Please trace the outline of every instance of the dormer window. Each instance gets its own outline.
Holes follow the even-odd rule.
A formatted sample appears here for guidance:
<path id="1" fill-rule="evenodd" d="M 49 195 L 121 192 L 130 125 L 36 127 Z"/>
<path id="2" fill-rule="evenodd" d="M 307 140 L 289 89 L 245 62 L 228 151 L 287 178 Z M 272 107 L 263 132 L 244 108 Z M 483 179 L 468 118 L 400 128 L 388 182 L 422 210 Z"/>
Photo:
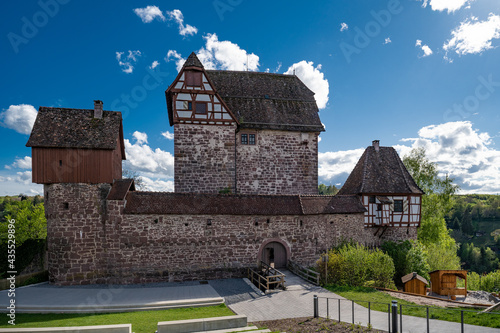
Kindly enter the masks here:
<path id="1" fill-rule="evenodd" d="M 186 81 L 186 85 L 192 87 L 200 87 L 202 83 L 202 74 L 201 72 L 193 71 L 186 71 L 185 73 Z"/>

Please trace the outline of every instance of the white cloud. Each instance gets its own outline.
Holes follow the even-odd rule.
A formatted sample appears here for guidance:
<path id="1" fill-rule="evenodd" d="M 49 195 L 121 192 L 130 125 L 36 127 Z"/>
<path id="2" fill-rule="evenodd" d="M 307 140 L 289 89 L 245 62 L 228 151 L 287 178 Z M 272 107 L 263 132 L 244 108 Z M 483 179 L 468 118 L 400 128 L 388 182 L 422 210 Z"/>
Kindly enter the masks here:
<path id="1" fill-rule="evenodd" d="M 144 8 L 137 8 L 133 10 L 141 19 L 143 23 L 148 23 L 152 22 L 155 18 L 157 18 L 162 21 L 166 20 L 160 9 L 156 6 L 148 6 Z"/>
<path id="2" fill-rule="evenodd" d="M 14 168 L 27 169 L 31 169 L 32 167 L 32 160 L 30 156 L 26 156 L 23 158 L 19 158 L 14 161 L 11 165 L 6 165 L 5 168 L 8 169 Z"/>
<path id="3" fill-rule="evenodd" d="M 37 110 L 31 105 L 23 104 L 18 105 L 12 105 L 6 110 L 0 114 L 0 124 L 7 128 L 12 129 L 22 134 L 30 134 L 37 115 Z"/>
<path id="4" fill-rule="evenodd" d="M 160 192 L 173 192 L 174 190 L 174 183 L 172 180 L 168 180 L 154 179 L 144 176 L 141 176 L 144 185 L 147 191 Z"/>
<path id="5" fill-rule="evenodd" d="M 420 129 L 416 138 L 406 138 L 401 140 L 403 144 L 394 146 L 401 158 L 410 152 L 412 148 L 422 147 L 426 149 L 426 154 L 430 161 L 437 163 L 441 176 L 448 174 L 461 188 L 460 193 L 500 193 L 500 151 L 496 150 L 489 134 L 473 128 L 470 121 L 458 121 L 424 127 Z M 350 173 L 359 159 L 364 149 L 355 149 L 355 150 L 319 153 L 319 173 L 320 181 L 324 183 L 344 183 Z"/>
<path id="6" fill-rule="evenodd" d="M 152 178 L 169 178 L 173 177 L 174 158 L 172 154 L 157 148 L 154 150 L 146 144 L 147 137 L 144 133 L 134 132 L 134 137 L 137 141 L 133 144 L 127 139 L 124 140 L 127 159 L 124 163 L 124 168 L 133 171 L 137 171 L 143 176 L 148 176 Z"/>
<path id="7" fill-rule="evenodd" d="M 40 194 L 43 195 L 43 185 L 39 184 L 35 184 L 31 182 L 31 172 L 27 171 L 26 173 L 21 172 L 12 174 L 3 172 L 0 176 L 0 196 L 9 195 L 17 195 L 21 194 L 34 195 Z"/>
<path id="8" fill-rule="evenodd" d="M 164 137 L 169 140 L 173 140 L 174 138 L 174 133 L 171 133 L 168 131 L 164 132 L 163 132 L 160 134 Z"/>
<path id="9" fill-rule="evenodd" d="M 448 14 L 456 11 L 473 1 L 474 0 L 423 0 L 423 2 L 422 7 L 426 8 L 428 3 L 434 11 L 442 11 L 447 10 Z"/>
<path id="10" fill-rule="evenodd" d="M 188 24 L 184 25 L 184 19 L 183 15 L 181 11 L 177 9 L 172 10 L 174 11 L 168 11 L 166 12 L 170 20 L 173 20 L 178 24 L 179 28 L 179 34 L 183 36 L 196 34 L 199 30 L 197 28 Z"/>
<path id="11" fill-rule="evenodd" d="M 319 109 L 322 109 L 326 107 L 329 97 L 329 85 L 328 80 L 324 77 L 324 73 L 321 72 L 321 64 L 315 67 L 313 65 L 312 61 L 308 62 L 304 60 L 299 62 L 292 65 L 288 69 L 284 74 L 293 74 L 295 70 L 295 75 L 311 90 L 315 93 L 315 98 Z"/>
<path id="12" fill-rule="evenodd" d="M 348 30 L 349 27 L 347 26 L 349 25 L 344 22 L 342 22 L 341 25 L 340 31 L 342 32 L 346 30 Z"/>
<path id="13" fill-rule="evenodd" d="M 451 32 L 452 38 L 445 43 L 444 42 L 443 48 L 446 52 L 445 58 L 448 59 L 447 55 L 448 51 L 455 51 L 458 55 L 475 54 L 480 53 L 486 50 L 493 48 L 491 40 L 500 38 L 500 16 L 491 13 L 486 21 L 478 21 L 477 17 L 472 17 L 461 22 L 460 26 L 455 29 Z"/>
<path id="14" fill-rule="evenodd" d="M 32 172 L 30 171 L 25 171 L 23 172 L 17 172 L 17 176 L 15 179 L 15 181 L 27 185 L 32 183 Z"/>
<path id="15" fill-rule="evenodd" d="M 178 72 L 181 70 L 183 65 L 186 60 L 175 50 L 169 50 L 165 58 L 164 59 L 166 62 L 175 61 L 176 64 L 176 68 Z"/>
<path id="16" fill-rule="evenodd" d="M 154 60 L 150 67 L 150 69 L 152 69 L 156 68 L 159 64 L 159 62 L 155 60 L 155 62 Z"/>
<path id="17" fill-rule="evenodd" d="M 383 44 L 385 45 L 393 42 L 392 41 L 389 36 L 388 38 L 387 36 L 387 39 L 386 37 Z"/>
<path id="18" fill-rule="evenodd" d="M 218 36 L 215 34 L 207 34 L 203 37 L 205 40 L 205 47 L 201 48 L 196 54 L 206 69 L 238 70 L 241 71 L 247 70 L 254 71 L 258 70 L 259 64 L 259 57 L 253 53 L 249 54 L 246 50 L 242 49 L 236 44 L 229 41 L 219 41 Z"/>
<path id="19" fill-rule="evenodd" d="M 133 72 L 134 68 L 133 64 L 137 63 L 137 59 L 140 55 L 141 57 L 141 52 L 138 50 L 134 50 L 136 51 L 129 50 L 128 55 L 122 58 L 124 54 L 124 52 L 116 52 L 116 58 L 120 67 L 122 67 L 122 71 L 128 74 Z"/>
<path id="20" fill-rule="evenodd" d="M 417 47 L 422 48 L 420 49 L 424 52 L 422 56 L 422 57 L 426 57 L 432 55 L 433 53 L 433 52 L 428 45 L 422 45 L 422 41 L 417 39 L 415 45 Z"/>
<path id="21" fill-rule="evenodd" d="M 140 131 L 135 131 L 132 135 L 136 140 L 137 144 L 141 145 L 143 144 L 147 144 L 148 142 L 147 138 L 147 134 L 146 133 L 138 132 Z"/>

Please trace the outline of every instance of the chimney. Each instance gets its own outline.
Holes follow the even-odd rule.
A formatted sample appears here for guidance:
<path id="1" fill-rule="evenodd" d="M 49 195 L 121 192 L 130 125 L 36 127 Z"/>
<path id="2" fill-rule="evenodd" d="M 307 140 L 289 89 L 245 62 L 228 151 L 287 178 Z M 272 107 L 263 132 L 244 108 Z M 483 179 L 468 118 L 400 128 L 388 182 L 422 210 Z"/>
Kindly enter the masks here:
<path id="1" fill-rule="evenodd" d="M 94 118 L 98 119 L 102 119 L 103 113 L 103 102 L 100 100 L 94 100 Z"/>
<path id="2" fill-rule="evenodd" d="M 379 151 L 379 140 L 374 140 L 373 139 L 372 144 L 375 149 L 375 151 Z"/>

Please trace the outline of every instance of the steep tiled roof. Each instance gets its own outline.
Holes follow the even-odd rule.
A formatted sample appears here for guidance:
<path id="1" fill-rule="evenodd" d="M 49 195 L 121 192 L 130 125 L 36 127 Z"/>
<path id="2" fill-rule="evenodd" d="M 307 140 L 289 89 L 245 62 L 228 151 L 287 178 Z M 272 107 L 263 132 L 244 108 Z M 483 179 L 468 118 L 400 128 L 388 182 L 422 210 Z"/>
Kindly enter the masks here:
<path id="1" fill-rule="evenodd" d="M 339 195 L 368 193 L 379 194 L 423 194 L 423 192 L 417 185 L 405 167 L 394 148 L 390 147 L 380 147 L 378 151 L 373 146 L 369 146 L 364 152 L 360 159 L 339 192 Z"/>
<path id="2" fill-rule="evenodd" d="M 314 93 L 303 84 L 297 76 L 270 73 L 231 71 L 208 70 L 207 73 L 216 90 L 239 121 L 242 128 L 270 129 L 300 131 L 325 131 L 318 116 L 318 109 L 314 97 Z"/>
<path id="3" fill-rule="evenodd" d="M 207 194 L 180 193 L 138 192 L 132 191 L 126 195 L 127 202 L 124 213 L 133 214 L 176 214 L 215 215 L 219 214 L 224 215 L 301 215 L 347 213 L 361 213 L 365 211 L 358 198 L 353 196 L 347 197 L 312 196 L 308 197 L 296 195 L 229 195 Z"/>
<path id="4" fill-rule="evenodd" d="M 193 51 L 187 59 L 183 66 L 186 67 L 198 67 L 203 68 L 203 66 L 194 52 Z"/>
<path id="5" fill-rule="evenodd" d="M 134 179 L 121 179 L 120 180 L 116 180 L 114 181 L 111 189 L 107 197 L 107 200 L 124 200 L 126 196 L 129 191 L 134 191 L 135 189 Z"/>
<path id="6" fill-rule="evenodd" d="M 94 110 L 45 107 L 40 107 L 38 114 L 29 139 L 26 145 L 28 147 L 74 148 L 85 148 L 113 150 L 117 145 L 117 139 L 123 140 L 122 123 L 121 113 L 113 111 L 104 111 L 101 119 L 97 119 L 93 117 Z"/>

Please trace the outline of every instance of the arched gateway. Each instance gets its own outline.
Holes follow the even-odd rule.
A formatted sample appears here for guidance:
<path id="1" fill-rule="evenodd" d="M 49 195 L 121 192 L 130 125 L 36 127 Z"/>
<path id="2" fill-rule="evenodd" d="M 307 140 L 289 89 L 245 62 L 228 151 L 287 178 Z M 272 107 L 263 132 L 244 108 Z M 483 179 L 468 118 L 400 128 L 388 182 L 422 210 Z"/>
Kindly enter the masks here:
<path id="1" fill-rule="evenodd" d="M 284 268 L 287 266 L 287 262 L 290 256 L 290 252 L 287 245 L 282 241 L 278 239 L 272 239 L 263 243 L 259 251 L 259 259 L 267 264 L 276 268 Z"/>

